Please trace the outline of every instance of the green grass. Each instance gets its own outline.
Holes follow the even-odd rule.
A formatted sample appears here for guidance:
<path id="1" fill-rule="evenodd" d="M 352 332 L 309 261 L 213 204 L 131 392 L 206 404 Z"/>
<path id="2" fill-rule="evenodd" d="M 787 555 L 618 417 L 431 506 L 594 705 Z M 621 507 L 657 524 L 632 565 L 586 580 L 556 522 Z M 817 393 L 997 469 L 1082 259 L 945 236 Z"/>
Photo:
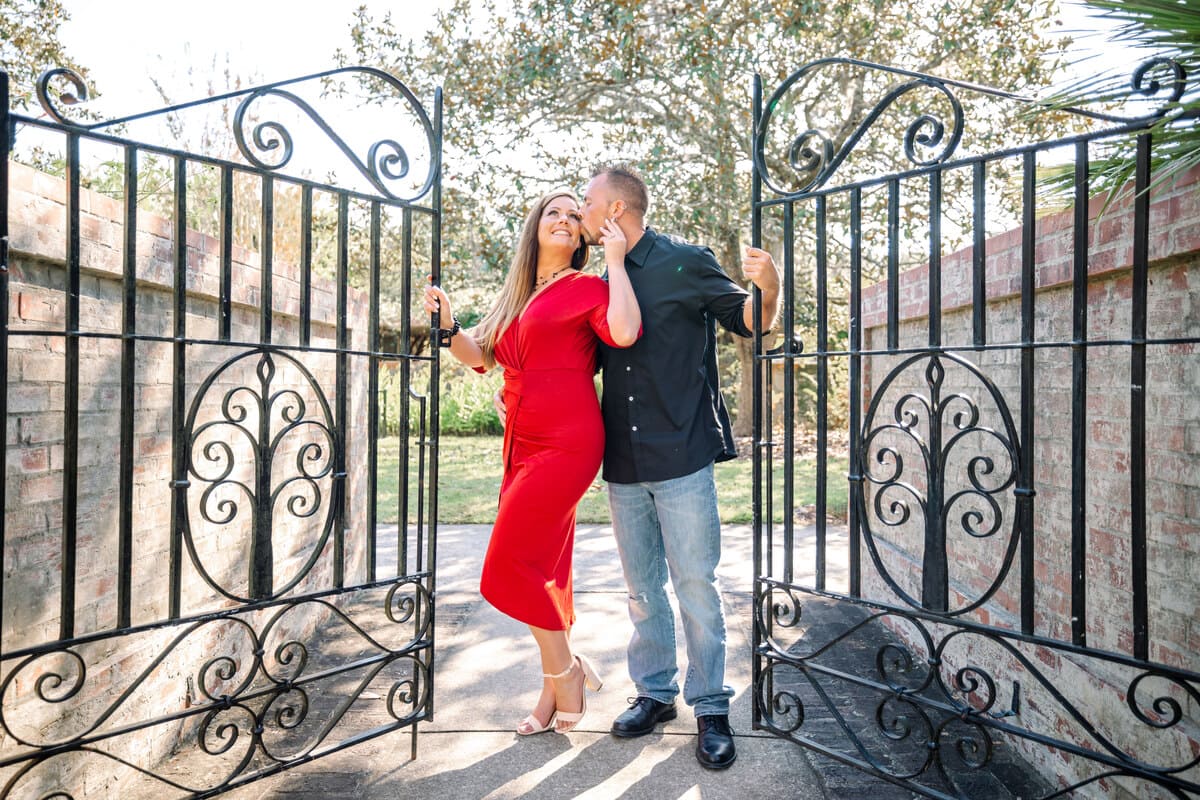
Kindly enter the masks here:
<path id="1" fill-rule="evenodd" d="M 471 523 L 490 524 L 494 520 L 501 477 L 501 436 L 442 436 L 440 440 L 438 516 L 440 522 L 463 524 Z M 718 501 L 722 521 L 728 523 L 752 522 L 752 463 L 747 455 L 735 460 L 717 464 L 715 477 L 718 489 Z M 380 522 L 395 522 L 397 514 L 398 444 L 395 439 L 380 441 L 379 457 L 378 518 Z M 827 467 L 827 513 L 831 516 L 844 516 L 847 505 L 846 457 L 830 457 Z M 798 456 L 795 461 L 793 486 L 796 508 L 815 505 L 815 458 L 811 455 Z M 576 518 L 582 523 L 606 523 L 610 520 L 605 483 L 598 477 L 580 502 Z M 780 522 L 783 503 L 783 468 L 777 459 L 772 473 L 774 517 Z M 415 515 L 416 460 L 414 447 L 413 460 L 410 470 L 410 514 Z"/>

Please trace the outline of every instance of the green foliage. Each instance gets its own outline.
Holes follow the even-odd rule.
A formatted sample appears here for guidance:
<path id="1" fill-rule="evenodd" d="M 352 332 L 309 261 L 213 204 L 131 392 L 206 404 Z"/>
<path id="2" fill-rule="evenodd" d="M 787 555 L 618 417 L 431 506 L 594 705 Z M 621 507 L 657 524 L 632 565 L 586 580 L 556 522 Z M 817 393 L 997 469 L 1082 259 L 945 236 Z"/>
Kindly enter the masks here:
<path id="1" fill-rule="evenodd" d="M 592 161 L 624 155 L 640 162 L 655 192 L 654 223 L 722 250 L 736 239 L 747 217 L 750 78 L 757 71 L 771 87 L 804 62 L 837 54 L 1021 90 L 1048 82 L 1048 43 L 1037 31 L 1053 10 L 1053 4 L 1034 0 L 964 4 L 829 2 L 797 5 L 789 0 L 752 4 L 674 4 L 628 0 L 617 2 L 531 3 L 503 13 L 494 4 L 458 0 L 422 42 L 402 40 L 387 14 L 379 21 L 360 9 L 354 31 L 356 55 L 368 63 L 384 63 L 427 93 L 436 82 L 445 85 L 449 179 L 477 185 L 492 219 L 511 219 L 537 191 L 559 182 L 580 186 Z M 812 118 L 836 109 L 844 126 L 852 126 L 877 98 L 863 94 L 863 77 L 839 74 L 816 86 L 805 113 Z M 511 144 L 533 145 L 533 162 L 513 155 Z M 884 161 L 898 157 L 896 149 L 875 156 Z M 998 142 L 1006 131 L 992 131 Z"/>
<path id="2" fill-rule="evenodd" d="M 447 357 L 442 360 L 442 391 L 440 397 L 440 430 L 445 435 L 458 435 L 500 434 L 503 430 L 493 403 L 494 394 L 502 382 L 502 374 L 498 369 L 481 376 Z"/>
<path id="3" fill-rule="evenodd" d="M 502 472 L 500 436 L 463 436 L 443 435 L 439 441 L 439 477 L 438 496 L 439 522 L 456 524 L 492 524 L 495 519 Z M 715 468 L 719 512 L 723 523 L 746 523 L 752 521 L 753 496 L 752 467 L 748 454 L 740 458 L 718 464 Z M 380 523 L 396 522 L 398 502 L 399 448 L 395 437 L 379 440 L 377 512 Z M 815 501 L 816 462 L 811 454 L 800 453 L 794 461 L 794 499 L 799 522 L 808 524 Z M 826 510 L 829 517 L 845 519 L 848 504 L 847 457 L 831 453 L 826 469 L 827 483 Z M 598 477 L 582 498 L 577 510 L 577 521 L 582 524 L 608 524 L 610 520 L 606 483 Z M 772 472 L 774 518 L 777 523 L 781 522 L 784 470 L 777 462 Z M 414 522 L 417 507 L 414 479 L 409 500 L 409 508 Z M 409 466 L 415 476 L 415 462 Z"/>
<path id="4" fill-rule="evenodd" d="M 456 0 L 421 41 L 402 38 L 388 13 L 376 18 L 366 6 L 355 13 L 354 50 L 342 59 L 384 66 L 427 96 L 437 84 L 445 89 L 447 183 L 462 190 L 456 199 L 473 206 L 444 227 L 448 247 L 463 257 L 453 268 L 466 284 L 494 281 L 502 262 L 498 250 L 475 251 L 472 242 L 507 242 L 531 197 L 555 185 L 582 186 L 596 161 L 623 158 L 637 162 L 653 191 L 649 223 L 709 246 L 737 281 L 743 245 L 748 244 L 751 76 L 761 74 L 768 91 L 803 63 L 837 54 L 1027 93 L 1048 84 L 1056 63 L 1052 52 L 1063 44 L 1040 33 L 1057 8 L 1053 0 L 982 0 L 970 3 L 917 2 L 907 3 L 855 0 L 673 3 L 654 0 L 531 2 L 503 8 L 493 1 Z M 858 70 L 834 70 L 807 81 L 791 107 L 793 135 L 813 126 L 828 129 L 836 143 L 845 139 L 887 89 Z M 903 102 L 878 123 L 881 139 L 858 148 L 857 174 L 878 174 L 909 166 L 899 145 L 904 130 L 923 109 Z M 998 117 L 984 99 L 965 97 L 966 111 L 979 133 L 969 146 L 979 152 L 1061 125 L 1061 117 L 1016 122 Z M 921 199 L 904 197 L 904 224 L 920 228 Z M 799 271 L 811 267 L 811 241 L 801 238 L 796 260 Z M 779 219 L 766 219 L 766 246 L 778 253 Z M 749 349 L 737 347 L 742 377 L 749 372 Z M 748 381 L 741 380 L 742 395 L 734 405 L 749 409 Z M 831 275 L 831 289 L 845 287 L 845 273 Z M 748 431 L 748 414 L 741 414 L 737 426 Z M 811 294 L 797 294 L 797 303 L 811 303 Z M 831 330 L 847 325 L 830 319 Z"/>
<path id="5" fill-rule="evenodd" d="M 499 369 L 480 375 L 445 356 L 442 360 L 442 389 L 439 399 L 440 430 L 443 434 L 468 436 L 501 434 L 503 430 L 493 404 L 493 396 L 502 383 L 502 375 Z M 394 435 L 400 430 L 401 400 L 404 395 L 400 370 L 384 368 L 379 370 L 379 423 L 381 435 Z M 410 434 L 418 435 L 420 421 L 414 404 L 410 410 Z M 413 384 L 417 385 L 422 381 L 414 375 Z"/>
<path id="6" fill-rule="evenodd" d="M 1176 76 L 1163 67 L 1154 68 L 1143 78 L 1142 87 L 1150 88 L 1157 81 L 1159 90 L 1141 93 L 1131 84 L 1131 74 L 1105 69 L 1088 75 L 1050 98 L 1047 104 L 1054 108 L 1079 107 L 1126 116 L 1157 115 L 1149 129 L 1153 136 L 1152 169 L 1156 182 L 1172 179 L 1200 164 L 1200 86 L 1194 79 L 1200 67 L 1200 0 L 1084 0 L 1097 17 L 1119 22 L 1114 39 L 1143 52 L 1146 58 L 1173 58 L 1193 81 L 1176 101 L 1169 98 Z M 1131 186 L 1135 163 L 1135 141 L 1129 137 L 1105 142 L 1090 161 L 1090 189 L 1095 193 L 1108 192 L 1110 203 Z M 1075 179 L 1070 166 L 1046 174 L 1045 182 L 1058 197 L 1068 198 Z"/>
<path id="7" fill-rule="evenodd" d="M 0 0 L 0 66 L 10 74 L 10 103 L 14 108 L 27 109 L 34 105 L 36 78 L 47 69 L 57 67 L 68 67 L 86 76 L 87 72 L 67 56 L 59 39 L 59 28 L 69 17 L 60 0 Z"/>

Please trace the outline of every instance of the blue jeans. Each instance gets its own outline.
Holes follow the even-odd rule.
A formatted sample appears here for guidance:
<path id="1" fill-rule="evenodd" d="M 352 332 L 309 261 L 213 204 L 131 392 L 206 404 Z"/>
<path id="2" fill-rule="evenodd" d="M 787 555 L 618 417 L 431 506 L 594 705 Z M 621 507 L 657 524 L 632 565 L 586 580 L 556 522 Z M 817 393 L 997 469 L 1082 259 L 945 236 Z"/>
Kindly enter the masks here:
<path id="1" fill-rule="evenodd" d="M 726 633 L 722 602 L 715 572 L 720 556 L 720 528 L 712 463 L 701 470 L 679 478 L 632 484 L 609 483 L 608 487 L 614 534 L 629 592 L 628 608 L 634 631 L 628 649 L 628 668 L 639 695 L 669 704 L 679 692 L 674 615 L 666 590 L 668 572 L 680 605 L 688 661 L 683 700 L 694 708 L 695 715 L 727 714 L 733 690 L 724 683 Z"/>

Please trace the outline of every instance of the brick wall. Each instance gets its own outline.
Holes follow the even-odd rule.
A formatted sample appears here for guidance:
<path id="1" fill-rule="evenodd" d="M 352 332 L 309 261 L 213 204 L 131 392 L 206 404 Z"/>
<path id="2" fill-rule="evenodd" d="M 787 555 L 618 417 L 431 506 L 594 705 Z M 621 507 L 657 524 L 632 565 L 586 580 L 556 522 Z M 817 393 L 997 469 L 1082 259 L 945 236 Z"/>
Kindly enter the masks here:
<path id="1" fill-rule="evenodd" d="M 13 336 L 9 340 L 8 402 L 3 604 L 3 652 L 58 639 L 62 584 L 64 448 L 66 429 L 65 338 L 54 335 Z M 73 672 L 64 657 L 46 656 L 42 667 L 24 671 L 5 696 L 7 719 L 36 741 L 56 740 L 83 730 L 140 675 L 145 681 L 107 726 L 181 710 L 197 699 L 198 666 L 220 653 L 248 662 L 247 645 L 227 623 L 198 628 L 172 649 L 168 643 L 182 631 L 176 627 L 78 647 L 89 670 L 83 691 L 65 703 L 41 703 L 34 696 L 34 681 L 44 671 Z M 76 637 L 117 628 L 117 552 L 120 487 L 121 340 L 83 335 L 80 339 L 78 441 Z M 135 343 L 132 599 L 132 625 L 148 625 L 168 619 L 171 498 L 173 344 L 167 340 Z M 63 181 L 14 163 L 10 164 L 10 331 L 65 330 L 65 189 Z M 251 516 L 245 498 L 232 484 L 204 499 L 205 481 L 225 469 L 221 448 L 205 452 L 204 443 L 227 441 L 237 464 L 228 477 L 253 484 L 250 454 L 242 437 L 227 425 L 201 441 L 191 456 L 196 467 L 188 497 L 194 547 L 213 580 L 238 594 L 246 594 Z M 80 332 L 121 334 L 123 214 L 120 202 L 86 190 L 81 193 Z M 215 238 L 190 230 L 187 239 L 187 338 L 212 341 L 187 345 L 184 406 L 190 407 L 203 382 L 223 363 L 247 349 L 219 343 L 219 247 Z M 137 334 L 170 338 L 174 329 L 172 221 L 140 212 L 137 235 Z M 365 579 L 367 363 L 362 357 L 349 358 L 346 549 L 348 582 Z M 261 276 L 259 254 L 234 246 L 232 280 L 232 341 L 258 342 Z M 285 514 L 283 495 L 274 526 L 276 586 L 297 573 L 312 554 L 326 517 Z M 273 342 L 299 344 L 300 274 L 297 265 L 275 261 L 272 268 Z M 217 378 L 198 407 L 195 428 L 220 418 L 225 397 L 235 410 L 250 399 L 238 386 L 259 387 L 258 357 L 234 363 Z M 312 346 L 335 347 L 336 286 L 314 275 L 311 294 Z M 235 605 L 212 589 L 194 567 L 185 548 L 181 600 L 184 617 Z M 293 409 L 302 401 L 312 417 L 321 405 L 306 378 L 285 358 L 276 358 L 272 391 L 288 391 Z M 316 429 L 300 431 L 279 449 L 274 463 L 281 472 L 318 443 L 327 462 L 330 442 Z M 335 393 L 333 354 L 292 352 L 320 384 L 332 409 Z M 352 349 L 367 349 L 367 297 L 351 288 L 347 315 Z M 167 725 L 149 732 L 136 743 L 138 763 L 173 746 L 182 729 Z M 297 592 L 331 587 L 333 543 L 328 541 Z M 281 633 L 301 634 L 315 622 L 293 614 Z M 322 509 L 330 505 L 331 479 L 322 479 Z M 297 494 L 313 501 L 312 489 L 297 482 Z M 239 508 L 232 524 L 218 524 L 234 506 Z M 156 667 L 150 662 L 168 649 L 172 655 Z M 11 740 L 0 743 L 8 754 L 21 748 Z M 251 411 L 246 425 L 253 431 L 257 420 Z M 320 458 L 307 469 L 320 472 Z M 203 520 L 201 505 L 214 521 Z"/>
<path id="2" fill-rule="evenodd" d="M 1114 343 L 1087 348 L 1086 437 L 1087 645 L 1129 656 L 1133 647 L 1130 559 L 1130 346 L 1116 343 L 1131 337 L 1132 221 L 1128 203 L 1117 203 L 1100 216 L 1102 199 L 1089 208 L 1087 314 L 1088 341 Z M 1194 344 L 1161 344 L 1146 347 L 1146 482 L 1150 659 L 1194 672 L 1200 650 L 1200 354 Z M 1072 419 L 1072 348 L 1040 347 L 1034 350 L 1034 510 L 1036 634 L 1066 641 L 1071 639 Z M 1049 681 L 1117 746 L 1154 764 L 1185 764 L 1200 750 L 1200 709 L 1182 687 L 1163 680 L 1146 680 L 1135 693 L 1138 707 L 1151 715 L 1154 698 L 1169 697 L 1181 704 L 1183 720 L 1160 731 L 1136 721 L 1126 701 L 1138 669 L 1037 646 L 1026 653 Z M 1200 328 L 1200 172 L 1194 169 L 1176 185 L 1155 190 L 1150 212 L 1148 337 L 1196 337 Z M 997 401 L 979 375 L 944 360 L 943 396 L 955 391 L 976 399 L 981 424 L 997 432 L 973 434 L 947 463 L 960 488 L 968 488 L 969 453 L 990 455 L 992 471 L 980 470 L 979 480 L 997 487 L 1013 463 L 1000 440 L 1020 441 L 1020 350 L 959 351 L 997 391 Z M 1014 534 L 1015 501 L 1011 486 L 994 494 L 997 507 L 963 496 L 948 517 L 950 608 L 961 608 L 993 586 Z M 1072 341 L 1072 212 L 1046 215 L 1036 223 L 1035 341 L 1042 344 Z M 944 672 L 974 662 L 994 676 L 1022 681 L 1021 727 L 1102 748 L 1012 654 L 983 637 L 967 637 L 946 652 Z M 986 241 L 987 344 L 1020 343 L 1021 231 L 1013 230 Z M 899 494 L 893 489 L 873 523 L 884 565 L 902 589 L 919 598 L 923 531 L 918 513 L 902 524 L 880 524 Z M 972 346 L 971 248 L 942 258 L 942 342 L 949 347 Z M 905 392 L 929 395 L 923 357 L 886 385 L 890 372 L 908 356 L 877 356 L 864 358 L 864 410 L 873 399 L 880 403 L 874 426 L 890 421 Z M 900 275 L 900 347 L 921 348 L 928 342 L 928 268 L 923 266 Z M 1015 566 L 993 597 L 963 619 L 1019 630 L 1019 585 Z M 864 348 L 886 349 L 886 288 L 880 284 L 863 291 Z M 1052 780 L 1073 781 L 1094 773 L 1096 768 L 1040 746 L 1025 752 Z M 1134 797 L 1146 788 L 1105 781 L 1086 790 L 1095 796 Z M 877 443 L 891 443 L 910 471 L 920 456 L 903 437 L 883 433 Z M 894 592 L 867 566 L 864 594 L 894 603 Z M 967 536 L 961 519 L 972 510 L 975 531 L 988 530 L 998 515 L 1002 523 L 993 537 Z M 950 432 L 949 415 L 968 411 L 965 402 L 951 401 L 945 430 Z M 927 490 L 919 469 L 912 481 L 919 494 Z M 876 464 L 870 470 L 880 478 L 892 467 Z M 1001 408 L 1008 407 L 1014 429 L 1011 436 Z M 1001 686 L 1002 706 L 1011 695 L 1011 686 Z"/>

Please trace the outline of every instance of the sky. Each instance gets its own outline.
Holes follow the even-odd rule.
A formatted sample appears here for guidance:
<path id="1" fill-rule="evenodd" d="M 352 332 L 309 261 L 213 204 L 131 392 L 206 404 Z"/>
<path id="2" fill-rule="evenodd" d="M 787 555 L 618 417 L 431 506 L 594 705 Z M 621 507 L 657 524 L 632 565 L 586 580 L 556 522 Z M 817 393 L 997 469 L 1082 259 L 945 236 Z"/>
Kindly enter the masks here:
<path id="1" fill-rule="evenodd" d="M 200 3 L 165 4 L 160 0 L 62 0 L 71 18 L 60 30 L 67 51 L 88 68 L 105 93 L 105 104 L 121 105 L 131 111 L 158 104 L 149 75 L 186 87 L 186 68 L 209 69 L 215 59 L 223 67 L 227 58 L 232 74 L 268 82 L 320 71 L 333 66 L 337 48 L 350 49 L 349 29 L 355 8 L 365 3 L 376 17 L 390 10 L 398 27 L 417 36 L 431 24 L 434 12 L 449 5 L 449 0 L 325 0 L 313 3 L 298 3 L 293 0 L 206 0 Z M 1078 0 L 1063 2 L 1063 28 L 1073 31 L 1095 28 L 1097 23 L 1083 12 Z M 1096 37 L 1085 37 L 1084 46 L 1096 44 Z"/>
<path id="2" fill-rule="evenodd" d="M 86 67 L 103 96 L 88 105 L 98 114 L 111 119 L 163 106 L 150 78 L 157 77 L 174 103 L 194 99 L 207 94 L 207 79 L 215 68 L 258 85 L 334 68 L 337 49 L 351 50 L 350 28 L 355 8 L 364 3 L 377 18 L 390 10 L 398 28 L 416 38 L 432 24 L 434 12 L 449 5 L 451 0 L 320 0 L 314 3 L 298 3 L 294 0 L 206 0 L 196 3 L 164 3 L 160 0 L 62 0 L 70 18 L 59 31 L 67 53 Z M 1079 0 L 1065 0 L 1061 29 L 1082 32 L 1098 25 L 1081 10 Z M 1080 49 L 1095 48 L 1103 39 L 1098 35 L 1085 35 L 1080 38 Z M 356 116 L 354 134 L 367 135 L 360 129 L 377 124 L 372 119 Z M 318 161 L 338 155 L 331 151 L 310 156 Z M 217 75 L 217 90 L 225 90 L 224 77 Z"/>
<path id="3" fill-rule="evenodd" d="M 215 59 L 222 69 L 227 61 L 232 74 L 264 83 L 332 69 L 337 48 L 350 51 L 350 28 L 354 10 L 366 0 L 324 0 L 304 4 L 291 0 L 206 0 L 194 3 L 164 3 L 160 0 L 64 0 L 63 4 L 71 18 L 59 31 L 66 51 L 87 68 L 103 90 L 105 104 L 131 112 L 156 107 L 159 103 L 150 80 L 151 75 L 185 89 L 187 66 L 209 70 Z M 449 5 L 449 0 L 385 0 L 366 3 L 376 17 L 392 9 L 397 27 L 418 34 L 431 24 L 435 10 Z"/>
<path id="4" fill-rule="evenodd" d="M 62 0 L 70 19 L 60 28 L 60 41 L 74 60 L 88 69 L 90 82 L 100 93 L 87 107 L 101 118 L 114 119 L 157 109 L 166 105 L 153 84 L 156 78 L 171 103 L 181 103 L 230 90 L 225 73 L 243 86 L 256 86 L 334 69 L 338 49 L 352 53 L 351 28 L 354 12 L 365 0 L 321 0 L 315 3 L 298 3 L 294 0 L 204 0 L 194 3 L 164 3 L 160 0 Z M 413 163 L 408 186 L 391 186 L 400 196 L 410 197 L 428 172 L 428 148 L 418 126 L 400 102 L 392 109 L 356 109 L 351 118 L 345 107 L 321 98 L 319 82 L 287 87 L 302 95 L 365 163 L 371 145 L 384 138 L 397 139 Z M 370 186 L 329 140 L 293 108 L 260 100 L 249 115 L 282 123 L 295 138 L 295 154 L 282 173 L 310 176 L 374 193 Z M 197 145 L 206 129 L 219 134 L 225 148 L 234 146 L 215 106 L 205 106 L 212 111 L 204 118 L 200 109 L 187 112 L 182 122 L 191 139 L 179 141 L 165 131 L 160 117 L 123 132 L 130 138 L 221 156 L 228 154 Z M 391 10 L 396 28 L 417 38 L 432 24 L 435 12 L 452 0 L 371 0 L 368 7 L 376 18 Z M 427 113 L 432 113 L 432 98 L 421 98 Z"/>

